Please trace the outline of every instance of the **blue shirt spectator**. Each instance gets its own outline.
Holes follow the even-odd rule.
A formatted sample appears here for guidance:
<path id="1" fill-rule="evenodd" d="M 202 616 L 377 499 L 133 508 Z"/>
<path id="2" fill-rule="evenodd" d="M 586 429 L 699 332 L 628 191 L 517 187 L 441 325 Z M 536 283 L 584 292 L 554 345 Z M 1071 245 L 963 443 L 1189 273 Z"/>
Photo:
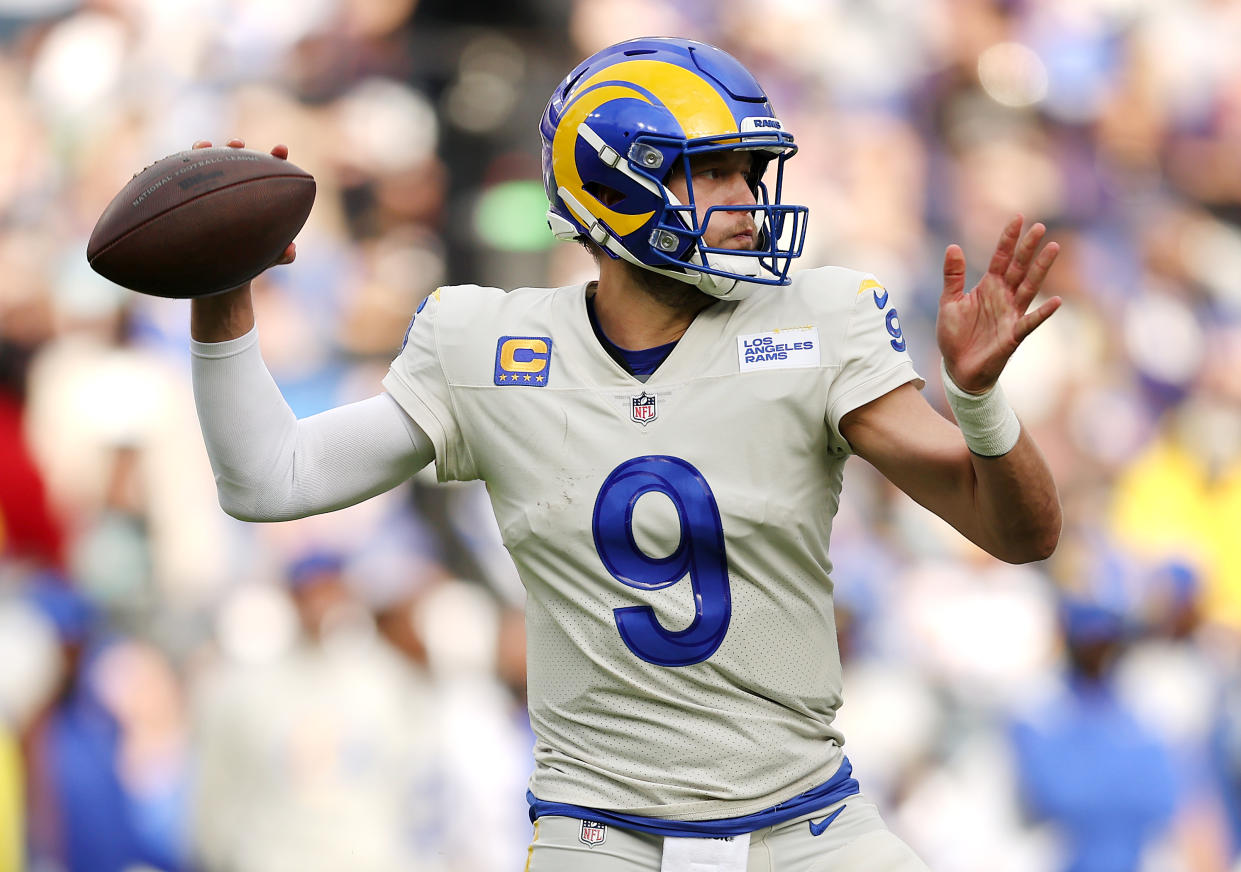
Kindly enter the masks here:
<path id="1" fill-rule="evenodd" d="M 1064 872 L 1135 872 L 1142 867 L 1144 851 L 1170 823 L 1177 806 L 1177 781 L 1171 751 L 1139 723 L 1110 686 L 1111 668 L 1126 631 L 1120 616 L 1098 605 L 1068 601 L 1061 612 L 1070 670 L 1064 688 L 1030 717 L 1019 720 L 1013 727 L 1012 736 L 1022 797 L 1032 815 L 1052 823 L 1064 838 L 1065 858 Z"/>

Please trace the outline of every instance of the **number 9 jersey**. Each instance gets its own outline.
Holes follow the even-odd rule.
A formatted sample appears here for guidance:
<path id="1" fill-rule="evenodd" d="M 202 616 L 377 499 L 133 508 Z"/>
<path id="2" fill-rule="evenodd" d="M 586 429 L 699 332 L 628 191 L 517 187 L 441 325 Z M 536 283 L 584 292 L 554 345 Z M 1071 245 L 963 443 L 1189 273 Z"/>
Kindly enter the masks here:
<path id="1" fill-rule="evenodd" d="M 841 670 L 834 623 L 828 544 L 849 447 L 837 430 L 842 415 L 908 382 L 923 385 L 909 358 L 893 301 L 877 280 L 846 269 L 824 268 L 799 272 L 790 285 L 703 310 L 654 374 L 642 383 L 605 352 L 592 329 L 584 286 L 504 291 L 474 286 L 442 287 L 422 304 L 383 385 L 434 442 L 439 480 L 485 480 L 504 541 L 527 588 L 528 694 L 537 763 L 530 790 L 538 800 L 688 822 L 757 813 L 830 779 L 844 759 L 833 718 L 841 700 Z"/>

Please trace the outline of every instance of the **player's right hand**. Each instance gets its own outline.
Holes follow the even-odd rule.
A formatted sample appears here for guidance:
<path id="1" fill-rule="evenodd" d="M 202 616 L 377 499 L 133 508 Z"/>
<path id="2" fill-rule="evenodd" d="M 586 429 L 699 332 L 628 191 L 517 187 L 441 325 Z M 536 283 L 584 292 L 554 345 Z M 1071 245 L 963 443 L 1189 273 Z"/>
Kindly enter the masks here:
<path id="1" fill-rule="evenodd" d="M 296 244 L 291 242 L 286 248 L 282 254 L 271 266 L 290 264 L 296 259 Z M 289 148 L 282 144 L 276 144 L 270 151 L 271 155 L 282 160 L 288 160 Z M 244 140 L 235 137 L 228 140 L 226 146 L 233 148 L 245 148 Z M 212 142 L 208 140 L 198 140 L 192 145 L 192 149 L 199 149 L 212 147 Z"/>

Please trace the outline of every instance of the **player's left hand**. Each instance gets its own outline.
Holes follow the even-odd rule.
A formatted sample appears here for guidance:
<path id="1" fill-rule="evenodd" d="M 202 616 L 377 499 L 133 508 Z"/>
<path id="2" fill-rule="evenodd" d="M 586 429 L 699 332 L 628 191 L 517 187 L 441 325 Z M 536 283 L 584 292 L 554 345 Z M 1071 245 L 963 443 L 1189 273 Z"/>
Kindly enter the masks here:
<path id="1" fill-rule="evenodd" d="M 938 345 L 949 375 L 958 386 L 969 393 L 983 393 L 994 385 L 1008 360 L 1021 342 L 1061 305 L 1060 297 L 1053 297 L 1032 311 L 1026 311 L 1038 293 L 1058 253 L 1059 245 L 1053 241 L 1038 250 L 1047 229 L 1037 222 L 1022 236 L 1023 216 L 1017 215 L 1006 226 L 991 260 L 988 271 L 970 293 L 965 293 L 966 265 L 963 250 L 955 243 L 947 248 L 944 261 L 944 287 L 939 304 L 936 333 Z"/>

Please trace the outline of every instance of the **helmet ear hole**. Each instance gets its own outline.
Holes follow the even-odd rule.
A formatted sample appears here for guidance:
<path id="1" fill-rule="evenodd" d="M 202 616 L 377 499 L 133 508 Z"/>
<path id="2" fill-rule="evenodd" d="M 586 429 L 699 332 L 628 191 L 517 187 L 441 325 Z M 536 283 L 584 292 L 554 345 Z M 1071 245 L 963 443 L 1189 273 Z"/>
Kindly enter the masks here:
<path id="1" fill-rule="evenodd" d="M 625 199 L 625 194 L 616 189 L 598 182 L 589 182 L 583 185 L 584 190 L 604 205 L 610 208 L 615 206 Z"/>

